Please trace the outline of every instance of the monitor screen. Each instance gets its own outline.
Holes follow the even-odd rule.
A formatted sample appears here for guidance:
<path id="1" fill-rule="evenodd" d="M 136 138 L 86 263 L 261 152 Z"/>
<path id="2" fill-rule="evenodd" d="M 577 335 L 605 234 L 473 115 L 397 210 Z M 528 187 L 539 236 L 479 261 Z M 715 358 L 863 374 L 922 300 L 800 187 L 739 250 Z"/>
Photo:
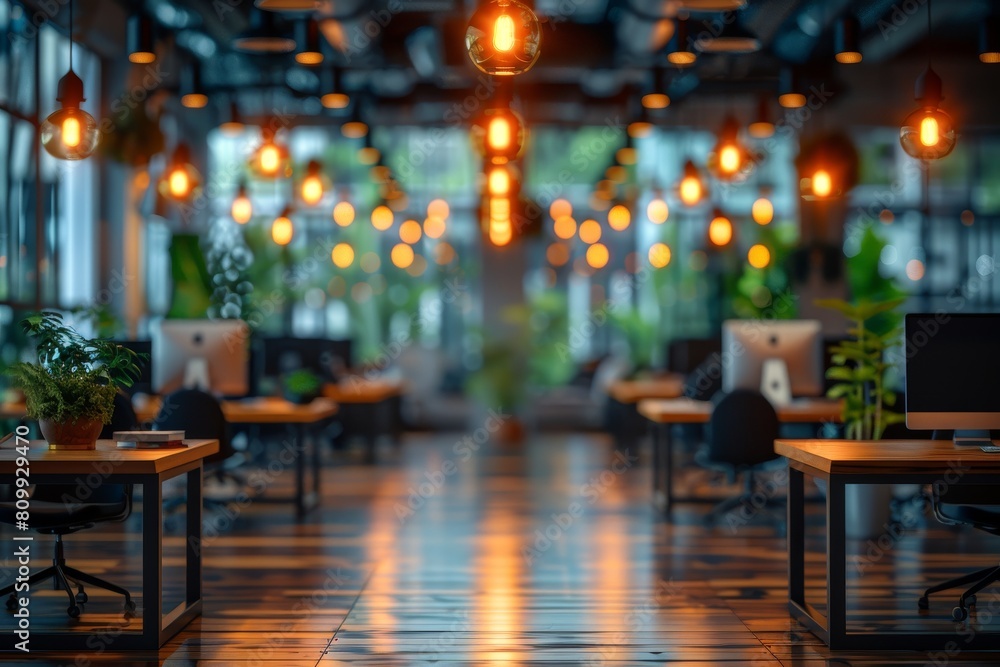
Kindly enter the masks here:
<path id="1" fill-rule="evenodd" d="M 263 375 L 269 377 L 277 377 L 296 370 L 303 369 L 312 370 L 326 380 L 335 381 L 350 368 L 352 352 L 351 340 L 336 340 L 316 338 L 302 338 L 276 337 L 263 339 Z"/>
<path id="2" fill-rule="evenodd" d="M 729 320 L 723 323 L 722 366 L 723 390 L 729 392 L 741 388 L 761 391 L 764 365 L 771 360 L 781 360 L 786 368 L 791 396 L 818 396 L 823 394 L 824 388 L 823 354 L 821 323 L 817 320 Z"/>
<path id="3" fill-rule="evenodd" d="M 158 327 L 152 329 L 153 390 L 159 394 L 166 394 L 182 388 L 198 387 L 223 396 L 245 396 L 248 392 L 249 330 L 245 322 L 238 320 L 163 320 Z"/>
<path id="4" fill-rule="evenodd" d="M 912 429 L 942 429 L 975 430 L 1000 428 L 1000 394 L 997 390 L 997 382 L 1000 377 L 1000 345 L 997 340 L 1000 329 L 1000 314 L 909 314 L 905 316 L 904 332 L 906 425 Z"/>

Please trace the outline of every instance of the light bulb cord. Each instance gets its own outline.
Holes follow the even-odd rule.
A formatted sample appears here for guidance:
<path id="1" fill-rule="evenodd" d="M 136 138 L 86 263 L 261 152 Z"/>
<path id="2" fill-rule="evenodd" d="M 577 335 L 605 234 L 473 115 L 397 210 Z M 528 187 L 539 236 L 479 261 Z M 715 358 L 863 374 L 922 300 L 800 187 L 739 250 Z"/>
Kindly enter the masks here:
<path id="1" fill-rule="evenodd" d="M 74 1 L 70 0 L 69 5 L 69 69 L 73 71 L 73 35 L 74 15 L 73 11 L 74 7 Z"/>
<path id="2" fill-rule="evenodd" d="M 931 65 L 932 57 L 932 15 L 931 13 L 932 1 L 928 0 L 927 9 L 927 26 L 928 30 L 927 45 L 927 57 L 928 69 Z"/>

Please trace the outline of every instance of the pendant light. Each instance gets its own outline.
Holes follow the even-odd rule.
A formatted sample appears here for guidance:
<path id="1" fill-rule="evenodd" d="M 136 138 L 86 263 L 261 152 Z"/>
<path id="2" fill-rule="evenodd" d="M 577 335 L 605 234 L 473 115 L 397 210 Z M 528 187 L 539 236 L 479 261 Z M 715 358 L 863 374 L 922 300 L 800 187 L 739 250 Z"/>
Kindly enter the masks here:
<path id="1" fill-rule="evenodd" d="M 322 72 L 320 78 L 320 101 L 324 108 L 331 109 L 342 109 L 346 108 L 350 105 L 351 99 L 343 88 L 341 70 L 335 67 L 329 69 Z"/>
<path id="2" fill-rule="evenodd" d="M 202 177 L 192 163 L 190 149 L 186 143 L 180 142 L 176 147 L 158 184 L 158 190 L 161 195 L 174 201 L 185 202 L 197 198 L 201 192 Z"/>
<path id="3" fill-rule="evenodd" d="M 350 117 L 341 127 L 341 133 L 345 138 L 354 139 L 362 139 L 369 134 L 369 126 L 363 119 L 361 115 L 360 104 L 356 102 Z"/>
<path id="4" fill-rule="evenodd" d="M 231 45 L 236 50 L 248 53 L 265 54 L 276 54 L 289 53 L 295 50 L 296 46 L 295 40 L 281 34 L 274 18 L 275 14 L 269 11 L 259 11 L 251 11 L 250 20 L 250 26 L 247 30 L 233 38 Z"/>
<path id="5" fill-rule="evenodd" d="M 681 18 L 676 21 L 677 28 L 667 55 L 667 61 L 678 67 L 689 67 L 695 63 L 697 56 L 690 43 L 688 32 L 688 18 Z"/>
<path id="6" fill-rule="evenodd" d="M 242 119 L 238 104 L 235 98 L 230 100 L 229 107 L 229 120 L 223 123 L 219 127 L 220 131 L 229 136 L 239 136 L 245 129 L 245 125 Z"/>
<path id="7" fill-rule="evenodd" d="M 666 91 L 666 75 L 665 68 L 657 66 L 653 69 L 652 73 L 653 83 L 651 89 L 641 99 L 642 106 L 647 109 L 654 110 L 664 109 L 669 106 L 671 101 L 669 96 Z"/>
<path id="8" fill-rule="evenodd" d="M 186 67 L 182 70 L 181 103 L 184 107 L 191 109 L 201 109 L 207 106 L 209 99 L 202 86 L 201 75 L 201 64 L 196 57 L 192 62 L 188 63 Z"/>
<path id="9" fill-rule="evenodd" d="M 730 219 L 720 209 L 716 208 L 713 212 L 713 217 L 709 225 L 708 232 L 708 238 L 711 244 L 718 248 L 726 247 L 733 240 L 734 232 L 733 225 Z"/>
<path id="10" fill-rule="evenodd" d="M 149 64 L 156 61 L 154 24 L 152 19 L 146 14 L 140 5 L 128 20 L 126 37 L 129 62 L 136 64 Z"/>
<path id="11" fill-rule="evenodd" d="M 245 182 L 241 182 L 239 186 L 231 207 L 231 216 L 235 222 L 242 225 L 248 223 L 251 219 L 253 215 L 253 206 L 251 201 L 248 196 Z"/>
<path id="12" fill-rule="evenodd" d="M 996 64 L 1000 63 L 1000 17 L 996 16 L 991 16 L 981 23 L 980 30 L 979 60 L 983 63 L 988 64 Z"/>
<path id="13" fill-rule="evenodd" d="M 795 72 L 790 68 L 785 67 L 780 73 L 779 78 L 778 103 L 785 108 L 800 108 L 806 105 L 807 100 L 805 95 L 799 90 L 799 82 Z"/>
<path id="14" fill-rule="evenodd" d="M 278 245 L 283 247 L 288 245 L 292 241 L 294 234 L 294 225 L 290 217 L 292 212 L 291 207 L 286 206 L 280 214 L 272 223 L 271 230 L 272 240 Z"/>
<path id="15" fill-rule="evenodd" d="M 40 133 L 42 143 L 47 152 L 55 158 L 72 161 L 86 159 L 96 150 L 100 136 L 96 121 L 91 115 L 80 108 L 81 103 L 85 101 L 83 82 L 73 70 L 73 2 L 70 0 L 69 11 L 70 15 L 69 52 L 69 71 L 59 80 L 56 99 L 62 107 L 48 116 L 41 126 Z"/>
<path id="16" fill-rule="evenodd" d="M 698 169 L 694 163 L 689 158 L 684 165 L 682 178 L 678 186 L 678 194 L 679 198 L 684 205 L 691 207 L 698 205 L 707 195 L 705 186 Z"/>
<path id="17" fill-rule="evenodd" d="M 731 21 L 723 26 L 722 30 L 717 34 L 707 31 L 702 32 L 695 41 L 695 46 L 701 53 L 710 53 L 747 54 L 759 51 L 761 47 L 761 43 L 758 37 L 745 28 L 738 21 Z"/>
<path id="18" fill-rule="evenodd" d="M 292 162 L 286 146 L 276 143 L 274 131 L 267 126 L 261 130 L 264 140 L 261 146 L 256 150 L 251 159 L 250 166 L 253 171 L 261 177 L 270 179 L 287 178 L 292 175 Z"/>
<path id="19" fill-rule="evenodd" d="M 900 142 L 905 152 L 915 158 L 923 160 L 939 159 L 950 154 L 955 145 L 956 135 L 954 124 L 950 116 L 939 107 L 942 98 L 942 80 L 931 67 L 931 0 L 928 0 L 927 12 L 928 22 L 928 65 L 915 82 L 915 98 L 920 107 L 906 117 L 900 130 Z"/>
<path id="20" fill-rule="evenodd" d="M 835 58 L 838 63 L 845 64 L 856 64 L 861 62 L 863 58 L 860 48 L 860 23 L 856 17 L 850 15 L 841 18 L 836 25 L 835 32 Z"/>
<path id="21" fill-rule="evenodd" d="M 481 71 L 492 76 L 514 76 L 530 70 L 537 60 L 540 52 L 541 30 L 538 18 L 530 8 L 518 0 L 484 0 L 471 18 L 466 33 L 466 48 L 472 62 Z"/>
<path id="22" fill-rule="evenodd" d="M 325 58 L 321 48 L 319 25 L 315 19 L 306 18 L 296 23 L 297 41 L 298 49 L 295 55 L 295 60 L 299 65 L 312 66 L 320 65 Z"/>
<path id="23" fill-rule="evenodd" d="M 775 134 L 775 126 L 771 112 L 771 101 L 767 95 L 761 94 L 758 99 L 757 113 L 755 119 L 747 126 L 747 131 L 750 136 L 756 139 L 764 139 L 769 138 Z"/>
<path id="24" fill-rule="evenodd" d="M 300 188 L 300 196 L 303 202 L 309 206 L 316 206 L 322 199 L 326 190 L 323 180 L 322 165 L 318 160 L 310 160 L 307 166 L 306 174 L 303 179 Z"/>
<path id="25" fill-rule="evenodd" d="M 748 151 L 739 140 L 739 125 L 734 116 L 728 115 L 725 119 L 719 133 L 717 143 L 709 155 L 706 167 L 716 179 L 723 181 L 733 181 L 742 180 L 752 171 L 754 164 L 752 157 Z"/>
<path id="26" fill-rule="evenodd" d="M 751 210 L 751 216 L 755 223 L 762 226 L 766 226 L 772 222 L 774 217 L 774 208 L 772 199 L 773 193 L 773 189 L 768 186 L 761 186 L 759 190 L 759 197 L 753 202 Z"/>

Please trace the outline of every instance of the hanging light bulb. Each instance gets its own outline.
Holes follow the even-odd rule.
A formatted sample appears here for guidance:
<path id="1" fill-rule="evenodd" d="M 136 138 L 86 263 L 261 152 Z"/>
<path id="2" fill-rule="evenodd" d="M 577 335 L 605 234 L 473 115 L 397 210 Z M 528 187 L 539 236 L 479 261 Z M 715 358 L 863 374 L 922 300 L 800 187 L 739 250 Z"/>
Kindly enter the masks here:
<path id="1" fill-rule="evenodd" d="M 242 225 L 248 223 L 251 219 L 253 215 L 253 205 L 247 194 L 246 184 L 241 182 L 237 191 L 237 194 L 233 201 L 231 208 L 231 216 L 234 221 Z"/>
<path id="2" fill-rule="evenodd" d="M 734 233 L 731 220 L 718 209 L 713 212 L 713 217 L 709 225 L 708 234 L 709 240 L 715 247 L 725 247 L 732 241 Z"/>
<path id="3" fill-rule="evenodd" d="M 325 187 L 323 181 L 322 166 L 320 162 L 316 160 L 311 160 L 307 166 L 307 172 L 301 184 L 300 191 L 300 195 L 303 202 L 310 206 L 314 206 L 322 200 L 325 192 Z"/>
<path id="4" fill-rule="evenodd" d="M 230 112 L 228 121 L 223 123 L 219 127 L 220 131 L 229 136 L 238 136 L 244 131 L 246 126 L 243 122 L 239 109 L 238 103 L 235 99 L 231 99 L 229 104 Z"/>
<path id="5" fill-rule="evenodd" d="M 659 242 L 654 244 L 649 248 L 648 255 L 648 260 L 651 266 L 658 269 L 668 266 L 672 257 L 672 253 L 670 248 L 666 243 Z"/>
<path id="6" fill-rule="evenodd" d="M 689 67 L 695 63 L 697 56 L 692 47 L 688 33 L 688 18 L 682 18 L 677 21 L 677 28 L 670 49 L 667 54 L 667 61 L 678 67 Z"/>
<path id="7" fill-rule="evenodd" d="M 642 106 L 647 109 L 656 110 L 667 108 L 671 101 L 669 96 L 666 92 L 665 80 L 666 78 L 665 68 L 658 66 L 652 70 L 653 85 L 649 92 L 644 95 L 641 99 Z"/>
<path id="8" fill-rule="evenodd" d="M 996 64 L 1000 63 L 1000 16 L 991 16 L 981 23 L 980 30 L 979 59 L 982 63 L 989 64 Z"/>
<path id="9" fill-rule="evenodd" d="M 490 195 L 496 197 L 509 195 L 511 188 L 511 177 L 508 169 L 504 166 L 494 166 L 490 171 L 487 180 L 487 190 Z"/>
<path id="10" fill-rule="evenodd" d="M 182 202 L 197 198 L 201 190 L 201 175 L 191 162 L 190 148 L 185 143 L 178 143 L 158 184 L 158 190 L 163 197 Z"/>
<path id="11" fill-rule="evenodd" d="M 725 119 L 716 144 L 708 158 L 707 167 L 714 177 L 720 180 L 727 181 L 741 180 L 747 176 L 753 168 L 753 161 L 748 151 L 738 140 L 739 125 L 734 117 L 730 115 Z"/>
<path id="12" fill-rule="evenodd" d="M 341 69 L 333 67 L 328 70 L 324 70 L 321 74 L 320 78 L 321 84 L 321 95 L 320 100 L 322 105 L 328 109 L 342 109 L 346 108 L 350 105 L 351 99 L 343 87 Z"/>
<path id="13" fill-rule="evenodd" d="M 524 125 L 518 114 L 508 107 L 487 109 L 474 132 L 481 133 L 482 150 L 484 157 L 494 164 L 502 164 L 515 159 L 520 155 L 524 147 L 525 137 Z"/>
<path id="14" fill-rule="evenodd" d="M 760 195 L 753 203 L 751 212 L 753 221 L 758 224 L 764 226 L 772 222 L 774 215 L 774 209 L 773 204 L 770 198 L 770 191 L 762 188 Z"/>
<path id="15" fill-rule="evenodd" d="M 800 192 L 803 199 L 810 201 L 827 199 L 839 196 L 842 194 L 840 187 L 832 172 L 824 166 L 818 166 L 808 177 L 803 177 L 800 181 Z"/>
<path id="16" fill-rule="evenodd" d="M 631 222 L 631 213 L 625 205 L 619 204 L 611 208 L 608 214 L 608 223 L 611 228 L 616 231 L 623 231 L 629 227 Z"/>
<path id="17" fill-rule="evenodd" d="M 285 146 L 275 142 L 274 132 L 268 128 L 264 128 L 262 132 L 264 137 L 264 142 L 254 153 L 250 164 L 253 171 L 261 177 L 270 179 L 287 178 L 292 175 L 292 163 L 288 150 Z"/>
<path id="18" fill-rule="evenodd" d="M 942 158 L 950 154 L 956 144 L 956 134 L 954 124 L 950 116 L 939 107 L 942 98 L 942 81 L 929 65 L 918 78 L 915 87 L 915 98 L 919 103 L 919 108 L 907 116 L 902 125 L 900 132 L 900 142 L 905 152 L 915 158 L 923 160 L 933 160 Z"/>
<path id="19" fill-rule="evenodd" d="M 748 251 L 747 259 L 751 267 L 758 269 L 763 269 L 769 267 L 771 260 L 771 253 L 768 247 L 762 244 L 754 244 Z"/>
<path id="20" fill-rule="evenodd" d="M 184 107 L 192 109 L 200 109 L 207 106 L 209 99 L 202 86 L 201 77 L 201 67 L 199 62 L 196 60 L 187 65 L 182 71 L 181 98 L 181 103 Z"/>
<path id="21" fill-rule="evenodd" d="M 699 172 L 697 168 L 691 160 L 686 160 L 684 167 L 683 176 L 678 187 L 678 194 L 680 199 L 684 205 L 691 207 L 698 205 L 705 196 L 705 188 Z"/>
<path id="22" fill-rule="evenodd" d="M 342 193 L 343 199 L 335 205 L 332 216 L 335 223 L 341 227 L 348 227 L 354 222 L 356 215 L 356 211 L 354 205 L 346 198 L 348 193 Z M 392 210 L 386 209 L 389 213 L 390 218 L 388 226 L 392 225 Z M 375 214 L 373 211 L 373 221 Z"/>
<path id="23" fill-rule="evenodd" d="M 345 138 L 354 139 L 361 139 L 368 135 L 369 131 L 369 126 L 362 118 L 358 104 L 356 104 L 350 119 L 341 126 L 341 133 Z"/>
<path id="24" fill-rule="evenodd" d="M 384 205 L 379 205 L 371 212 L 371 222 L 374 228 L 379 231 L 386 231 L 394 224 L 394 213 L 390 208 Z"/>
<path id="25" fill-rule="evenodd" d="M 291 213 L 291 207 L 286 207 L 276 219 L 272 222 L 271 231 L 272 238 L 275 243 L 280 246 L 287 246 L 292 240 L 294 233 L 294 225 L 290 217 Z"/>
<path id="26" fill-rule="evenodd" d="M 806 105 L 807 101 L 806 96 L 799 91 L 799 83 L 798 78 L 795 73 L 791 68 L 785 68 L 780 72 L 779 80 L 778 101 L 781 106 L 785 108 L 800 108 Z"/>
<path id="27" fill-rule="evenodd" d="M 49 115 L 40 127 L 40 135 L 43 146 L 49 154 L 56 158 L 73 161 L 87 158 L 96 150 L 100 136 L 96 121 L 91 115 L 80 108 L 81 103 L 85 101 L 83 81 L 74 73 L 72 66 L 73 43 L 70 39 L 70 70 L 59 80 L 56 101 L 60 102 L 61 108 Z M 73 3 L 70 1 L 70 30 L 72 35 L 73 17 Z"/>
<path id="28" fill-rule="evenodd" d="M 466 32 L 466 49 L 474 65 L 484 73 L 496 76 L 513 76 L 527 71 L 536 63 L 540 50 L 541 32 L 538 18 L 528 6 L 516 0 L 485 0 L 472 16 Z"/>

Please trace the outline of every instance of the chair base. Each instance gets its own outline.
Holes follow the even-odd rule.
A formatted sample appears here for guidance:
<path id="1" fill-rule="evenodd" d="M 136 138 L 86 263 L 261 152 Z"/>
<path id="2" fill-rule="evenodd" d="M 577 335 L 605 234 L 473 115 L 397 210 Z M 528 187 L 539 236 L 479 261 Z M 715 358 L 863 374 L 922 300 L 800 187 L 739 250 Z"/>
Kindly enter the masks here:
<path id="1" fill-rule="evenodd" d="M 922 610 L 927 610 L 929 606 L 929 596 L 934 593 L 971 584 L 974 584 L 960 596 L 958 604 L 952 611 L 952 619 L 958 621 L 964 621 L 968 616 L 968 608 L 976 604 L 976 594 L 985 588 L 1000 581 L 1000 566 L 992 566 L 963 576 L 957 577 L 927 589 L 918 601 L 918 607 Z"/>
<path id="2" fill-rule="evenodd" d="M 110 591 L 124 596 L 124 611 L 127 618 L 136 611 L 136 605 L 128 591 L 117 585 L 67 565 L 65 561 L 62 536 L 57 534 L 52 565 L 31 575 L 28 579 L 27 583 L 30 590 L 40 583 L 52 579 L 54 589 L 65 591 L 69 599 L 67 614 L 72 618 L 78 618 L 82 611 L 82 606 L 89 600 L 84 588 L 84 584 Z M 10 612 L 17 608 L 16 584 L 11 584 L 0 591 L 0 597 L 7 596 L 6 607 Z M 73 593 L 73 585 L 78 590 Z"/>
<path id="3" fill-rule="evenodd" d="M 740 528 L 760 516 L 766 517 L 775 528 L 779 536 L 784 536 L 786 529 L 786 523 L 785 519 L 769 511 L 768 507 L 771 503 L 771 499 L 766 497 L 763 505 L 756 501 L 756 476 L 753 471 L 745 471 L 744 476 L 745 483 L 743 491 L 740 495 L 729 498 L 716 505 L 703 518 L 703 522 L 706 527 L 711 527 L 724 520 L 729 529 L 735 532 Z M 739 512 L 732 512 L 739 508 Z"/>

